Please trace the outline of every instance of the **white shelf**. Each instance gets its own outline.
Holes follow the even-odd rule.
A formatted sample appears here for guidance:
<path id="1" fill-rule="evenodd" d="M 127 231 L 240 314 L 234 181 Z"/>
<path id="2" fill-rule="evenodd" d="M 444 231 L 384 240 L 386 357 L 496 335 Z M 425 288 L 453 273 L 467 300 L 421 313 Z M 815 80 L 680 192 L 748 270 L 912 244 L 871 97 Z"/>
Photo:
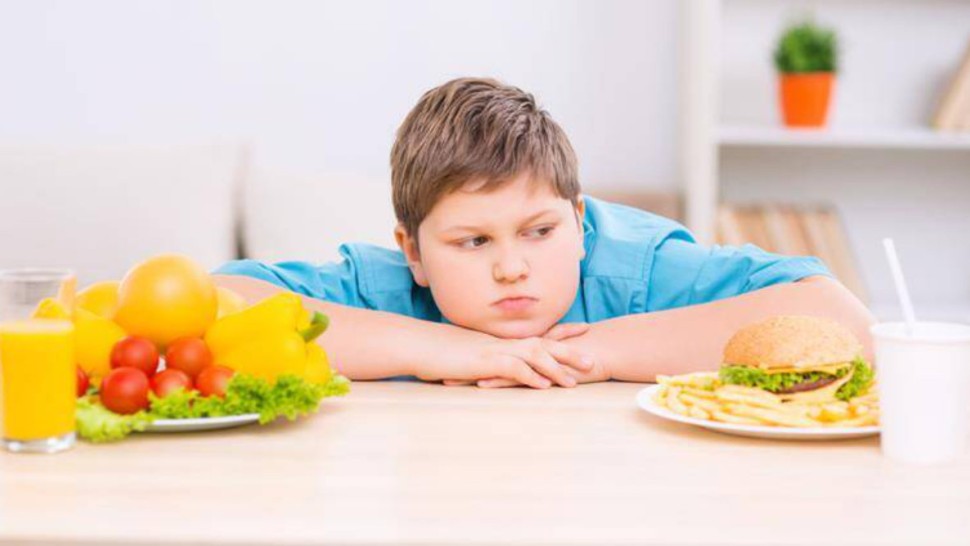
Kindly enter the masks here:
<path id="1" fill-rule="evenodd" d="M 868 148 L 877 149 L 948 150 L 970 150 L 970 133 L 946 133 L 927 128 L 879 128 L 857 129 L 835 128 L 813 129 L 791 129 L 787 128 L 751 125 L 722 125 L 718 132 L 718 143 L 723 146 L 770 147 Z"/>

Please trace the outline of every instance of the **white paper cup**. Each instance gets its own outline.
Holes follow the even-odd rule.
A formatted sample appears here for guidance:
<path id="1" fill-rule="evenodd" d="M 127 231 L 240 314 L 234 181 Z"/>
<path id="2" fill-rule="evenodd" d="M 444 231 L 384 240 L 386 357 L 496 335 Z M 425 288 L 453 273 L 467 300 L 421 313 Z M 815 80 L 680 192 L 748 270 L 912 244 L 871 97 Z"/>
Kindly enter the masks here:
<path id="1" fill-rule="evenodd" d="M 965 450 L 970 427 L 970 325 L 935 322 L 916 322 L 913 334 L 909 334 L 905 323 L 885 323 L 874 325 L 871 329 L 875 344 L 876 372 L 880 402 L 881 440 L 882 451 L 888 457 L 899 461 L 924 464 L 945 462 L 958 458 Z"/>

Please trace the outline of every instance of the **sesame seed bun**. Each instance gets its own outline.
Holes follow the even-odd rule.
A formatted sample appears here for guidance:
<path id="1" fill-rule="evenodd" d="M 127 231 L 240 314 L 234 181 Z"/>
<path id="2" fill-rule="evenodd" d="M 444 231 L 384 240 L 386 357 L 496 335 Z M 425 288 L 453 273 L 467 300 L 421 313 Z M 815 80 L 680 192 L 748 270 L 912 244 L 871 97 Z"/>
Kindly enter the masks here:
<path id="1" fill-rule="evenodd" d="M 782 368 L 810 369 L 816 367 L 850 362 L 862 353 L 862 346 L 848 329 L 834 321 L 818 317 L 804 316 L 779 316 L 742 328 L 730 339 L 724 349 L 724 365 L 750 366 L 766 370 Z"/>

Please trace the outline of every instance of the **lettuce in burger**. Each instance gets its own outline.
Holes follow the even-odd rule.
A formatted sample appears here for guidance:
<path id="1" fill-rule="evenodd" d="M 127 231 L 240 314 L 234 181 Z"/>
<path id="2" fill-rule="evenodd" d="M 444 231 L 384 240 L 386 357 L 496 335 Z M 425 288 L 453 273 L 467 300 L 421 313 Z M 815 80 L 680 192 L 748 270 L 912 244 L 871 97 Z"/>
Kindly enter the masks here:
<path id="1" fill-rule="evenodd" d="M 823 402 L 833 400 L 847 400 L 866 393 L 872 384 L 874 373 L 862 356 L 862 346 L 849 330 L 832 320 L 807 316 L 779 316 L 742 328 L 727 343 L 719 376 L 723 383 L 759 388 L 773 393 L 788 401 Z"/>

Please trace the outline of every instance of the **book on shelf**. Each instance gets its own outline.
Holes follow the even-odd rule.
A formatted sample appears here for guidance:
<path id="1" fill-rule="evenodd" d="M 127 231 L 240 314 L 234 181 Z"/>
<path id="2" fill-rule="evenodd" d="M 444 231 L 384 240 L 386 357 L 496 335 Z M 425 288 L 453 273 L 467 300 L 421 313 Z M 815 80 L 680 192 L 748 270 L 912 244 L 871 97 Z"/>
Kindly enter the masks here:
<path id="1" fill-rule="evenodd" d="M 859 272 L 854 254 L 842 221 L 834 207 L 827 205 L 799 206 L 771 203 L 751 205 L 721 204 L 717 217 L 717 240 L 720 245 L 739 246 L 750 243 L 770 252 L 795 256 L 815 256 L 822 260 L 837 278 L 858 297 L 864 302 L 868 301 L 868 294 Z"/>
<path id="2" fill-rule="evenodd" d="M 936 129 L 944 131 L 963 131 L 970 130 L 970 44 L 969 42 L 963 57 L 943 94 L 937 110 L 932 121 L 932 126 Z"/>

